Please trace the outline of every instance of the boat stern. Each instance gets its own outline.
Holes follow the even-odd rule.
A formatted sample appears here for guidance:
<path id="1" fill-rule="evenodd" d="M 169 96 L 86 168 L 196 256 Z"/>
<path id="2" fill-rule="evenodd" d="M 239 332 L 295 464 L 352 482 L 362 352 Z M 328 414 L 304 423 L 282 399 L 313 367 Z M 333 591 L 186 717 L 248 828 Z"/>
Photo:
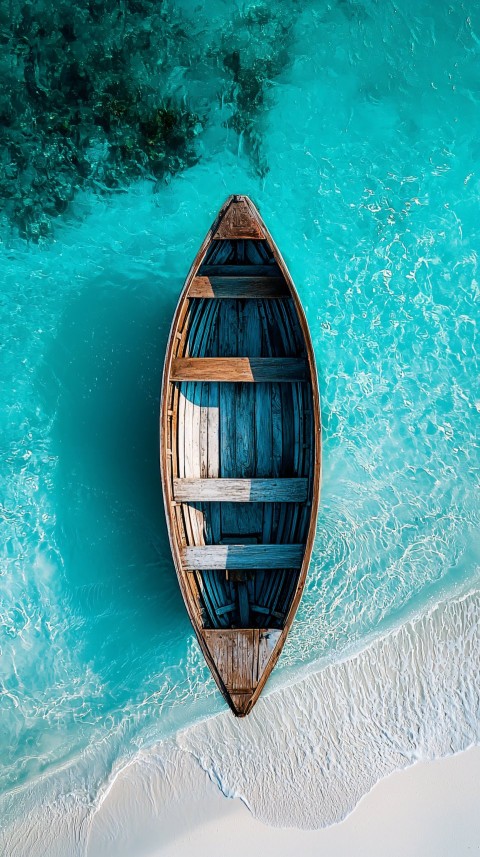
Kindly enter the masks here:
<path id="1" fill-rule="evenodd" d="M 253 706 L 258 694 L 272 668 L 278 652 L 277 646 L 283 631 L 275 629 L 236 628 L 238 629 L 209 629 L 203 631 L 203 639 L 206 646 L 213 673 L 234 714 L 239 717 L 247 715 Z"/>

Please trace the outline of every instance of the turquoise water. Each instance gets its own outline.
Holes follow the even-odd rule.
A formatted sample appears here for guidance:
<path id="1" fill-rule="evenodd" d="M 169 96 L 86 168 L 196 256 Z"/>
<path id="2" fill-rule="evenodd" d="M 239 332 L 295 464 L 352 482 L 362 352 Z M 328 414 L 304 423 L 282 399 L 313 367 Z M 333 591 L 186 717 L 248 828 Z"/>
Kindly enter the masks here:
<path id="1" fill-rule="evenodd" d="M 83 99 L 73 140 L 90 166 L 80 180 L 70 159 L 67 208 L 43 205 L 53 167 L 35 160 L 35 176 L 19 171 L 16 208 L 6 184 L 1 254 L 2 404 L 1 741 L 0 788 L 5 795 L 74 760 L 96 758 L 95 773 L 77 786 L 92 795 L 122 760 L 200 718 L 225 708 L 200 655 L 180 596 L 167 542 L 158 470 L 158 400 L 163 357 L 171 318 L 187 270 L 222 201 L 232 192 L 251 194 L 285 257 L 306 310 L 317 357 L 322 404 L 324 465 L 321 511 L 307 588 L 293 629 L 271 685 L 276 688 L 346 656 L 441 601 L 479 587 L 478 424 L 480 405 L 476 343 L 477 325 L 480 179 L 478 169 L 480 11 L 477 4 L 341 2 L 270 4 L 185 3 L 172 10 L 173 22 L 147 44 L 150 4 L 125 5 L 123 30 L 136 36 L 128 59 L 134 79 L 145 78 L 150 102 L 156 89 L 195 120 L 178 119 L 159 166 L 151 154 L 162 142 L 138 143 L 135 170 L 114 148 L 112 137 L 92 131 L 91 100 Z M 73 9 L 74 50 L 80 55 L 92 32 Z M 99 3 L 94 36 L 109 31 L 113 11 Z M 15 132 L 27 151 L 37 144 L 21 122 Z M 13 157 L 10 138 L 3 133 L 3 163 Z M 28 191 L 32 200 L 28 219 L 18 217 Z M 48 136 L 46 159 L 61 155 Z M 88 147 L 77 134 L 82 121 L 89 130 Z M 34 79 L 46 86 L 39 60 Z M 104 183 L 114 169 L 113 191 Z"/>

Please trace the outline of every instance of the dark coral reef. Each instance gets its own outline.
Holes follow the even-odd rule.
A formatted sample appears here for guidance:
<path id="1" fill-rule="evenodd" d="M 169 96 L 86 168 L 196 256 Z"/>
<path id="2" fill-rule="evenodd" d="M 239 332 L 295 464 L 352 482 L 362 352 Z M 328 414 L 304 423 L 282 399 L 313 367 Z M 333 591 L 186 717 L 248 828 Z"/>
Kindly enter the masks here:
<path id="1" fill-rule="evenodd" d="M 3 215 L 27 239 L 40 240 L 51 235 L 53 219 L 67 211 L 78 190 L 89 186 L 101 193 L 120 192 L 135 178 L 150 178 L 155 184 L 194 164 L 199 158 L 198 137 L 217 111 L 219 101 L 228 108 L 224 123 L 242 137 L 255 170 L 262 176 L 268 169 L 261 152 L 261 117 L 273 77 L 279 74 L 287 61 L 293 7 L 286 22 L 260 3 L 232 13 L 222 22 L 199 22 L 200 11 L 192 7 L 191 18 L 173 4 L 159 0 L 93 0 L 77 5 L 61 0 L 54 3 L 37 0 L 0 0 L 0 202 Z M 198 81 L 209 79 L 209 98 Z"/>
<path id="2" fill-rule="evenodd" d="M 291 3 L 287 14 L 281 13 L 272 6 L 256 4 L 233 16 L 229 27 L 223 35 L 221 51 L 224 66 L 233 80 L 227 90 L 227 100 L 232 104 L 233 110 L 229 124 L 244 139 L 247 151 L 253 162 L 257 173 L 262 177 L 269 171 L 262 149 L 262 129 L 259 120 L 265 109 L 273 80 L 281 73 L 288 61 L 296 3 Z"/>
<path id="3" fill-rule="evenodd" d="M 2 2 L 0 24 L 2 88 L 0 94 L 0 194 L 5 212 L 25 237 L 36 239 L 49 234 L 53 217 L 66 211 L 77 190 L 88 183 L 103 191 L 120 190 L 132 177 L 149 176 L 156 180 L 196 162 L 195 141 L 203 122 L 184 100 L 168 96 L 166 75 L 159 66 L 159 58 L 167 57 L 174 65 L 187 38 L 176 15 L 168 14 L 164 5 L 141 0 L 118 3 L 111 0 L 92 0 L 78 7 L 62 0 L 56 4 L 35 2 Z"/>

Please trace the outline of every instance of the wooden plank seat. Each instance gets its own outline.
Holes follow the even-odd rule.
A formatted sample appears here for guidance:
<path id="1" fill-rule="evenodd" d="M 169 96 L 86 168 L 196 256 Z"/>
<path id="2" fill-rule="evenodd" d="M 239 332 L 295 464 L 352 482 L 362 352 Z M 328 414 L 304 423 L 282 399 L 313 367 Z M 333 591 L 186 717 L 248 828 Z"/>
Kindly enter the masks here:
<path id="1" fill-rule="evenodd" d="M 242 479 L 228 478 L 173 478 L 174 501 L 181 502 L 289 502 L 295 503 L 306 501 L 308 489 L 308 478 L 246 478 Z"/>
<path id="2" fill-rule="evenodd" d="M 181 552 L 182 565 L 186 571 L 237 569 L 264 570 L 287 569 L 296 570 L 300 569 L 306 546 L 302 544 L 238 544 L 236 545 L 208 545 L 184 547 Z"/>
<path id="3" fill-rule="evenodd" d="M 172 361 L 170 377 L 172 381 L 249 382 L 290 382 L 305 381 L 309 378 L 307 361 L 300 358 L 274 358 L 222 357 L 200 358 L 177 358 Z"/>
<path id="4" fill-rule="evenodd" d="M 227 276 L 268 277 L 273 277 L 278 278 L 281 274 L 280 268 L 275 264 L 257 265 L 249 264 L 245 265 L 237 264 L 216 265 L 208 264 L 202 264 L 197 272 L 201 276 L 217 276 L 222 277 Z"/>
<path id="5" fill-rule="evenodd" d="M 193 280 L 188 293 L 188 298 L 217 298 L 222 299 L 237 298 L 270 299 L 288 297 L 290 293 L 283 277 L 249 276 L 228 276 L 224 277 L 218 276 L 197 276 Z"/>

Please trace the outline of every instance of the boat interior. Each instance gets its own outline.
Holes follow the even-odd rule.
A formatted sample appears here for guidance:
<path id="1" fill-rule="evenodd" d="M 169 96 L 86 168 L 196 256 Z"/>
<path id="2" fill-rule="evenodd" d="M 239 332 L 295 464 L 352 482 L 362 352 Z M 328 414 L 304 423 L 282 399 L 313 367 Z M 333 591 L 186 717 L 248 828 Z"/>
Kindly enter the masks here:
<path id="1" fill-rule="evenodd" d="M 314 427 L 312 388 L 305 343 L 295 303 L 267 240 L 257 239 L 213 240 L 192 281 L 179 318 L 174 340 L 168 393 L 167 442 L 172 500 L 172 522 L 181 551 L 181 560 L 203 629 L 238 628 L 283 629 L 298 583 L 311 516 Z"/>

